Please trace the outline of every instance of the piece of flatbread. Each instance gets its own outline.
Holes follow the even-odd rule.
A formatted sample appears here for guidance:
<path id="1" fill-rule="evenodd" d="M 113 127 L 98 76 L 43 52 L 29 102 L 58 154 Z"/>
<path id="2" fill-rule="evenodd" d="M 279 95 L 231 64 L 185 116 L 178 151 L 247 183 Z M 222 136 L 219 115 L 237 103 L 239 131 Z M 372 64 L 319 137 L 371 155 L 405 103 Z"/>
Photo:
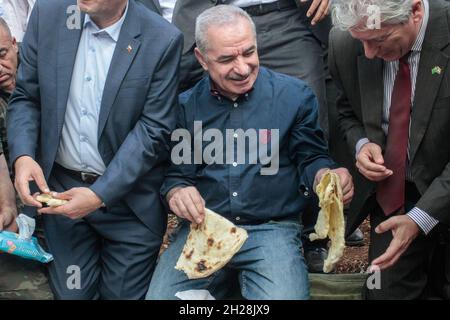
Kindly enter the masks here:
<path id="1" fill-rule="evenodd" d="M 322 177 L 320 182 L 316 188 L 316 192 L 319 198 L 319 205 L 321 209 L 315 226 L 315 233 L 310 234 L 310 240 L 324 239 L 328 237 L 331 241 L 331 245 L 329 249 L 328 255 L 324 263 L 323 272 L 328 273 L 334 269 L 335 264 L 339 261 L 343 254 L 345 246 L 345 224 L 343 210 L 343 196 L 339 176 L 335 173 L 328 171 Z"/>
<path id="2" fill-rule="evenodd" d="M 227 264 L 232 257 L 238 252 L 248 237 L 246 230 L 236 226 L 230 221 L 209 209 L 205 209 L 205 216 L 204 221 L 200 224 L 191 223 L 190 232 L 182 252 L 174 269 L 180 270 L 185 272 L 189 279 L 195 279 L 207 277 Z"/>
<path id="3" fill-rule="evenodd" d="M 65 204 L 69 201 L 65 200 L 57 199 L 53 197 L 49 194 L 41 194 L 36 196 L 36 200 L 42 203 L 44 203 L 50 207 L 57 207 Z"/>

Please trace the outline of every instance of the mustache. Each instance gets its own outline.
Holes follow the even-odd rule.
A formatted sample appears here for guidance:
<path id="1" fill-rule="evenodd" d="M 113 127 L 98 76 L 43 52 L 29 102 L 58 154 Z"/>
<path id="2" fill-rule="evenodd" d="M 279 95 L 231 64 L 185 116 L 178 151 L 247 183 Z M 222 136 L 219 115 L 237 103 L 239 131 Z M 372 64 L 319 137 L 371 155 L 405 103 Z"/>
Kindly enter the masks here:
<path id="1" fill-rule="evenodd" d="M 249 72 L 244 75 L 237 74 L 231 75 L 227 77 L 229 79 L 227 80 L 241 81 L 245 80 L 251 75 L 251 71 L 249 69 Z"/>

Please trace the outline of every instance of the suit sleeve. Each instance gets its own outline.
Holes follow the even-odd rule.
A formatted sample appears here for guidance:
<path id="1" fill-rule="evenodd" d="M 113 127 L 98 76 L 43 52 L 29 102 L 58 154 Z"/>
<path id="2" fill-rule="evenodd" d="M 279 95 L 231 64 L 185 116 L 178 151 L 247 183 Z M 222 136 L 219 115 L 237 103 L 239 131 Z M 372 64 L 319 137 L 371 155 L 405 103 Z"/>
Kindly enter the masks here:
<path id="1" fill-rule="evenodd" d="M 450 204 L 450 163 L 448 163 L 440 176 L 436 177 L 416 204 L 416 207 L 427 213 L 431 217 L 446 225 L 450 225 L 450 216 L 448 212 Z"/>
<path id="2" fill-rule="evenodd" d="M 41 113 L 39 83 L 37 66 L 38 46 L 38 38 L 39 2 L 37 2 L 33 10 L 29 21 L 28 28 L 23 40 L 20 50 L 20 63 L 17 74 L 16 88 L 11 97 L 8 109 L 7 126 L 8 137 L 9 157 L 12 167 L 16 159 L 24 154 L 35 158 L 38 143 L 41 121 Z"/>
<path id="3" fill-rule="evenodd" d="M 183 42 L 182 36 L 179 32 L 172 38 L 153 75 L 152 81 L 142 113 L 134 128 L 128 135 L 102 176 L 90 187 L 103 201 L 107 206 L 119 200 L 131 191 L 137 180 L 144 174 L 148 172 L 165 158 L 169 152 L 170 136 L 176 124 L 177 91 L 179 80 L 178 70 Z"/>
<path id="4" fill-rule="evenodd" d="M 175 154 L 171 156 L 171 165 L 168 170 L 163 184 L 161 190 L 161 198 L 165 201 L 167 193 L 172 189 L 176 187 L 182 187 L 195 186 L 196 182 L 197 165 L 193 163 L 194 157 L 192 152 L 192 148 L 189 148 L 189 154 L 185 155 L 189 158 L 189 161 L 184 161 L 181 163 L 174 163 L 175 159 L 180 156 L 176 151 L 175 147 L 183 138 L 185 141 L 190 140 L 190 145 L 193 145 L 193 135 L 188 133 L 184 106 L 183 99 L 180 99 L 180 110 L 178 114 L 177 130 L 180 134 L 174 135 L 174 141 L 172 141 L 172 146 L 171 150 Z M 187 150 L 183 150 L 183 152 L 187 152 Z M 177 140 L 179 136 L 180 140 Z"/>
<path id="5" fill-rule="evenodd" d="M 329 168 L 333 169 L 338 166 L 333 162 L 329 156 L 323 133 L 318 122 L 318 105 L 316 97 L 310 88 L 304 87 L 302 96 L 304 97 L 301 102 L 301 106 L 297 114 L 295 124 L 291 132 L 291 137 L 289 143 L 289 153 L 297 167 L 300 178 L 299 190 L 303 192 L 305 190 L 312 189 L 316 173 L 323 168 Z"/>
<path id="6" fill-rule="evenodd" d="M 334 82 L 338 90 L 338 96 L 336 102 L 336 106 L 338 114 L 338 120 L 339 128 L 350 149 L 351 154 L 355 155 L 355 148 L 359 140 L 367 137 L 363 124 L 356 116 L 350 103 L 346 95 L 344 85 L 336 61 L 343 61 L 341 57 L 336 56 L 341 52 L 345 52 L 344 48 L 335 49 L 335 45 L 340 43 L 340 45 L 344 46 L 342 39 L 338 37 L 340 31 L 333 29 L 330 34 L 329 49 L 329 69 Z"/>

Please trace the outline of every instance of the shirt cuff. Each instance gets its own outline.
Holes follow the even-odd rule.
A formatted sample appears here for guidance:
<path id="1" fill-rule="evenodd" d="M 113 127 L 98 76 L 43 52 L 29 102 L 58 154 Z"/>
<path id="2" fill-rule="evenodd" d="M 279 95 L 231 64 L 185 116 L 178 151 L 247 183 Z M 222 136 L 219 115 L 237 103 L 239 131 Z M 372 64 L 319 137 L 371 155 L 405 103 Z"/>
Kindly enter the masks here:
<path id="1" fill-rule="evenodd" d="M 355 157 L 357 157 L 358 153 L 359 155 L 359 152 L 363 145 L 364 145 L 370 142 L 371 141 L 367 138 L 363 138 L 359 140 L 356 145 L 355 150 Z"/>
<path id="2" fill-rule="evenodd" d="M 426 236 L 439 222 L 439 221 L 435 219 L 422 210 L 416 207 L 414 207 L 407 215 L 418 225 L 425 234 Z"/>

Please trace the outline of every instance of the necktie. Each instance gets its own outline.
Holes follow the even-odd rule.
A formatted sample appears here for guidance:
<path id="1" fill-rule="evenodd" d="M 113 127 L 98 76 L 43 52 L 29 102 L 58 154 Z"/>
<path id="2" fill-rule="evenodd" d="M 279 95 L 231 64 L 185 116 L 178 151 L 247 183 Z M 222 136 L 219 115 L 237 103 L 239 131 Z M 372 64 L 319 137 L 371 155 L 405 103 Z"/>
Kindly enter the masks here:
<path id="1" fill-rule="evenodd" d="M 403 209 L 405 196 L 406 169 L 407 153 L 409 134 L 409 128 L 411 108 L 411 87 L 410 68 L 408 62 L 409 53 L 399 60 L 399 69 L 394 83 L 394 87 L 392 95 L 389 119 L 389 125 L 386 148 L 384 158 L 386 168 L 392 170 L 393 174 L 388 178 L 378 183 L 376 198 L 385 215 L 390 215 L 399 209 Z"/>

